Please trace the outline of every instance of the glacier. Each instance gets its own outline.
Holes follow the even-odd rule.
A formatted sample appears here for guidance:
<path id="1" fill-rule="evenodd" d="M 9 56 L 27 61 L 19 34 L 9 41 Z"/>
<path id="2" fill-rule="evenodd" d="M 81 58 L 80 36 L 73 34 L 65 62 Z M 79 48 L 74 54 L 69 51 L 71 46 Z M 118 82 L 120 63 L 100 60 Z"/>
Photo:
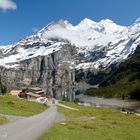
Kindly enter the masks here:
<path id="1" fill-rule="evenodd" d="M 136 48 L 140 43 L 140 21 L 139 19 L 130 26 L 127 27 L 118 25 L 112 21 L 108 19 L 104 19 L 98 22 L 96 22 L 86 18 L 86 19 L 82 20 L 78 25 L 73 25 L 66 20 L 61 20 L 55 23 L 53 22 L 49 24 L 45 27 L 32 36 L 28 36 L 20 40 L 16 43 L 10 45 L 4 46 L 0 46 L 0 66 L 7 68 L 7 69 L 12 68 L 17 68 L 21 67 L 22 61 L 26 60 L 40 56 L 46 56 L 53 53 L 63 49 L 63 45 L 68 44 L 74 45 L 76 49 L 78 55 L 82 56 L 79 62 L 76 58 L 69 61 L 73 64 L 73 69 L 94 69 L 98 70 L 107 68 L 111 65 L 121 62 L 128 58 L 132 54 L 133 54 Z"/>

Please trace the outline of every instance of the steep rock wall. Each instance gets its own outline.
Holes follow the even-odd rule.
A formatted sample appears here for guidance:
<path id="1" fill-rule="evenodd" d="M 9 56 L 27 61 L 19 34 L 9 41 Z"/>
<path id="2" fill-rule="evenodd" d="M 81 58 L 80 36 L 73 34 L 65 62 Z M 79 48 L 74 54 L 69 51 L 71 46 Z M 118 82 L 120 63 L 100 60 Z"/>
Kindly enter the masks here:
<path id="1" fill-rule="evenodd" d="M 56 86 L 69 86 L 74 84 L 75 80 L 75 70 L 72 68 L 71 67 L 72 61 L 76 52 L 76 50 L 74 46 L 67 44 L 63 46 L 62 45 L 62 49 L 46 56 L 41 56 L 26 60 L 20 62 L 20 67 L 18 68 L 12 68 L 8 69 L 3 67 L 0 67 L 0 71 L 1 81 L 2 84 L 8 91 L 15 88 L 19 88 L 25 86 L 37 86 L 41 87 L 47 91 L 51 89 Z"/>

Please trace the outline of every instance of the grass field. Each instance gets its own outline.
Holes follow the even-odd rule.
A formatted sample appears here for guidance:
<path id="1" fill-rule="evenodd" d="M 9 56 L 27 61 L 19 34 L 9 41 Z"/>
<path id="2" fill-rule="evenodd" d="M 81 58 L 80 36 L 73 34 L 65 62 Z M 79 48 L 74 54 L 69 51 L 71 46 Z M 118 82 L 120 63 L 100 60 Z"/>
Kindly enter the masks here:
<path id="1" fill-rule="evenodd" d="M 138 117 L 134 115 L 126 115 L 119 112 L 118 110 L 101 108 L 89 107 L 80 106 L 72 103 L 67 103 L 63 102 L 63 104 L 80 109 L 79 111 L 75 111 L 69 110 L 63 108 L 59 108 L 59 112 L 65 115 L 67 120 L 63 123 L 59 123 L 54 126 L 49 132 L 44 134 L 39 140 L 140 140 L 140 117 Z"/>
<path id="2" fill-rule="evenodd" d="M 45 110 L 47 109 L 47 107 L 37 103 L 33 102 L 29 102 L 23 99 L 19 99 L 15 97 L 8 95 L 3 95 L 5 96 L 0 96 L 0 114 L 5 114 L 17 116 L 29 116 L 34 115 L 40 113 Z"/>

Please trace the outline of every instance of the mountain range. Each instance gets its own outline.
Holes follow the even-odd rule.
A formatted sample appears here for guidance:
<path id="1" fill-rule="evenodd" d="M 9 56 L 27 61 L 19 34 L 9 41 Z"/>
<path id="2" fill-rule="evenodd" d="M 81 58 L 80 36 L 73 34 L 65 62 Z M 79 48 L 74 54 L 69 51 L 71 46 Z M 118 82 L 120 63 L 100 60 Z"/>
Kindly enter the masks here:
<path id="1" fill-rule="evenodd" d="M 22 85 L 34 85 L 41 86 L 45 88 L 52 88 L 55 86 L 70 85 L 74 85 L 75 81 L 80 81 L 81 79 L 92 84 L 98 84 L 100 77 L 99 74 L 104 71 L 112 69 L 112 66 L 118 65 L 132 56 L 140 42 L 140 19 L 136 20 L 132 25 L 127 27 L 118 25 L 112 21 L 108 19 L 104 19 L 99 22 L 96 22 L 89 19 L 84 19 L 77 25 L 73 25 L 66 20 L 61 20 L 55 23 L 53 22 L 49 24 L 34 35 L 23 38 L 16 43 L 10 45 L 4 46 L 0 46 L 0 71 L 1 83 L 8 89 L 14 88 L 18 87 Z M 88 81 L 89 72 L 91 76 Z M 89 82 L 91 79 L 92 77 L 92 82 Z"/>

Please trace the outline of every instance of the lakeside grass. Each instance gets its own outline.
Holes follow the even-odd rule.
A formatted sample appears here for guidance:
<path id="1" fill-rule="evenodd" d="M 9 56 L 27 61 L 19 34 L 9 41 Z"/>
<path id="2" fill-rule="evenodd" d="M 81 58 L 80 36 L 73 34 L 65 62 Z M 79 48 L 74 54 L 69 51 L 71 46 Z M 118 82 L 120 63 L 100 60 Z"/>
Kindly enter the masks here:
<path id="1" fill-rule="evenodd" d="M 140 117 L 133 115 L 126 115 L 121 113 L 117 110 L 113 109 L 104 108 L 86 107 L 78 105 L 72 103 L 60 102 L 68 106 L 80 109 L 79 111 L 68 110 L 63 108 L 58 109 L 60 113 L 65 115 L 66 116 L 66 120 L 65 122 L 66 124 L 59 123 L 57 124 L 40 138 L 39 140 L 139 140 L 140 138 Z"/>
<path id="2" fill-rule="evenodd" d="M 8 123 L 9 121 L 6 117 L 0 116 L 0 125 Z"/>
<path id="3" fill-rule="evenodd" d="M 5 96 L 0 96 L 0 114 L 4 114 L 16 116 L 30 116 L 41 113 L 42 112 L 47 109 L 47 107 L 42 105 L 38 103 L 33 102 L 29 102 L 23 99 L 19 99 L 13 96 L 9 95 L 3 95 Z"/>

